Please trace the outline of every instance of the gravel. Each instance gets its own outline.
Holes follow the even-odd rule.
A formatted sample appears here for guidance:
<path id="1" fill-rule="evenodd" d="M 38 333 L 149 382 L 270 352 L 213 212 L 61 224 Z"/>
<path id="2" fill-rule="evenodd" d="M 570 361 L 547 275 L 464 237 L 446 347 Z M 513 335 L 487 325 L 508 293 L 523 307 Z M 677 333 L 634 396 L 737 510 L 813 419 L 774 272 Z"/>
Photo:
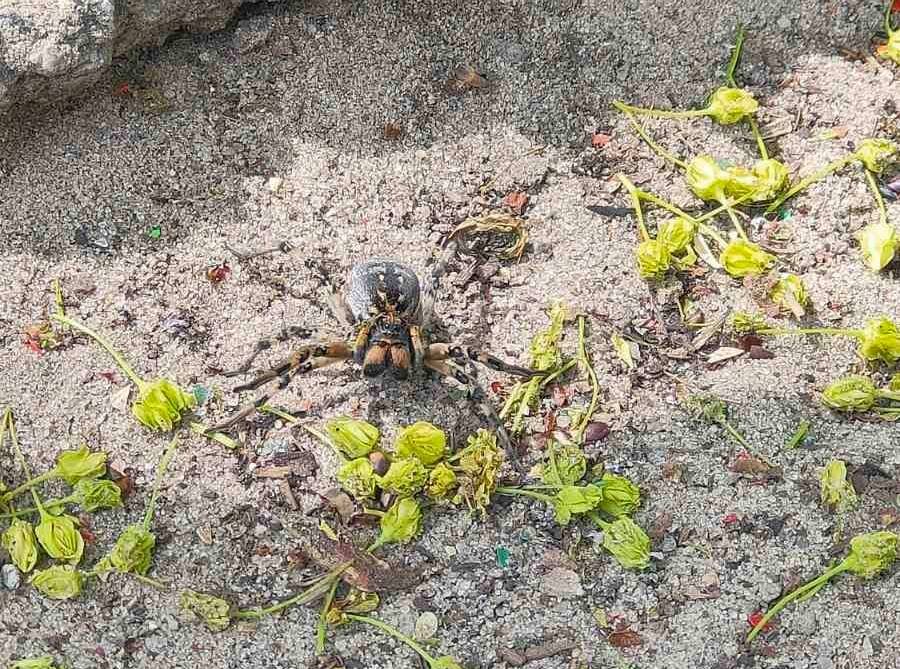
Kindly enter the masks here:
<path id="1" fill-rule="evenodd" d="M 617 171 L 676 203 L 692 204 L 681 178 L 645 148 L 608 105 L 615 97 L 644 105 L 692 107 L 720 82 L 737 20 L 750 30 L 739 77 L 763 102 L 763 131 L 782 134 L 769 146 L 795 173 L 806 174 L 869 135 L 900 101 L 897 67 L 846 58 L 839 49 L 871 53 L 882 10 L 881 2 L 534 3 L 496 0 L 475 8 L 436 3 L 284 3 L 247 10 L 226 31 L 182 36 L 117 61 L 110 75 L 81 98 L 50 109 L 8 113 L 0 127 L 0 394 L 14 408 L 21 442 L 34 470 L 45 471 L 61 449 L 87 442 L 135 480 L 124 510 L 93 514 L 86 564 L 103 556 L 124 526 L 140 520 L 167 437 L 143 431 L 116 396 L 126 383 L 105 352 L 85 340 L 38 356 L 23 345 L 23 330 L 53 309 L 52 279 L 60 278 L 70 314 L 106 333 L 141 374 L 222 391 L 200 414 L 215 421 L 235 406 L 230 382 L 215 371 L 235 367 L 259 338 L 292 323 L 338 331 L 327 310 L 322 272 L 336 278 L 364 257 L 391 256 L 427 273 L 442 233 L 512 191 L 527 191 L 530 246 L 520 264 L 505 264 L 486 285 L 455 286 L 467 265 L 456 261 L 440 285 L 438 312 L 442 333 L 522 363 L 553 299 L 592 317 L 588 347 L 604 393 L 598 419 L 611 430 L 590 452 L 639 484 L 644 498 L 636 522 L 660 529 L 650 570 L 629 573 L 592 545 L 587 527 L 556 528 L 551 510 L 530 501 L 500 499 L 485 520 L 462 513 L 429 513 L 419 542 L 385 554 L 403 575 L 384 589 L 378 615 L 411 636 L 424 609 L 439 619 L 434 653 L 455 655 L 466 667 L 507 667 L 506 654 L 569 638 L 576 649 L 527 663 L 530 669 L 632 665 L 655 668 L 897 666 L 900 634 L 884 610 L 900 611 L 896 572 L 868 582 L 844 575 L 805 603 L 782 612 L 775 630 L 746 649 L 747 619 L 789 584 L 815 576 L 833 560 L 834 517 L 818 505 L 816 473 L 830 456 L 883 469 L 886 487 L 870 485 L 844 523 L 846 535 L 877 529 L 900 465 L 895 424 L 847 419 L 824 410 L 815 394 L 837 376 L 860 368 L 851 341 L 787 337 L 765 342 L 773 359 L 740 358 L 719 366 L 670 359 L 643 345 L 638 370 L 627 373 L 610 344 L 611 333 L 647 329 L 655 307 L 632 262 L 635 220 L 594 214 L 587 206 L 629 206 L 611 178 Z M 214 634 L 178 612 L 178 591 L 185 588 L 217 593 L 245 608 L 284 598 L 321 570 L 315 539 L 323 511 L 319 493 L 334 485 L 335 458 L 305 433 L 262 421 L 236 435 L 249 445 L 237 453 L 187 432 L 167 475 L 153 527 L 159 539 L 151 575 L 167 585 L 163 591 L 125 577 L 91 582 L 80 600 L 51 604 L 29 587 L 0 591 L 0 662 L 48 653 L 71 667 L 305 667 L 314 665 L 315 605 Z M 816 309 L 809 321 L 856 327 L 874 314 L 900 315 L 896 268 L 873 276 L 858 260 L 852 233 L 877 216 L 860 175 L 849 169 L 812 187 L 790 205 L 791 250 L 782 265 L 802 275 Z M 315 421 L 353 411 L 380 425 L 389 441 L 401 425 L 429 419 L 461 441 L 482 423 L 453 387 L 432 378 L 370 388 L 350 364 L 298 379 L 274 401 Z M 729 402 L 731 419 L 759 454 L 782 469 L 782 477 L 760 482 L 729 469 L 738 451 L 721 429 L 694 421 L 679 408 L 670 373 Z M 747 162 L 756 156 L 747 129 L 695 122 L 647 121 L 654 137 L 681 157 L 703 152 Z M 335 629 L 329 649 L 351 667 L 413 669 L 412 652 L 364 627 Z M 741 283 L 714 271 L 694 283 L 711 289 L 695 297 L 707 320 L 752 303 Z M 261 467 L 296 452 L 314 462 L 291 482 L 299 511 L 290 506 L 278 480 L 258 476 Z M 469 63 L 491 84 L 458 96 L 444 87 L 452 71 Z M 638 646 L 616 648 L 598 626 L 597 612 L 640 636 Z M 287 240 L 294 249 L 239 262 L 229 250 L 274 247 Z M 798 449 L 782 448 L 802 419 L 811 421 L 810 435 Z M 0 454 L 0 472 L 7 483 L 22 477 L 8 451 Z M 206 270 L 227 261 L 231 274 L 214 286 Z M 563 575 L 566 598 L 544 588 L 549 574 Z M 681 289 L 674 285 L 654 298 L 667 311 Z M 597 131 L 613 138 L 602 150 L 590 147 Z M 847 129 L 840 140 L 819 139 L 834 126 Z M 509 550 L 509 566 L 498 567 L 496 550 Z M 399 139 L 385 138 L 386 123 L 400 126 Z M 576 336 L 568 333 L 562 346 L 573 355 Z M 507 379 L 484 370 L 482 383 Z"/>

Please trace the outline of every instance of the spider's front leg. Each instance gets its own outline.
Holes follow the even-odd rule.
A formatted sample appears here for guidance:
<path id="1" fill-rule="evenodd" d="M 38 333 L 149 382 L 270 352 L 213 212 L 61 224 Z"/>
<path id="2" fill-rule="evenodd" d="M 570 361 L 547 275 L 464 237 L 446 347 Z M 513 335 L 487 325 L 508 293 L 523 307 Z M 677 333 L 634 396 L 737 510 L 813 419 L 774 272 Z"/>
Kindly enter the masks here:
<path id="1" fill-rule="evenodd" d="M 222 373 L 226 377 L 233 377 L 246 373 L 250 368 L 253 362 L 260 353 L 269 349 L 276 343 L 281 342 L 285 342 L 291 339 L 309 339 L 313 334 L 312 330 L 301 326 L 289 326 L 284 328 L 276 335 L 258 340 L 253 351 L 238 368 Z"/>
<path id="2" fill-rule="evenodd" d="M 275 393 L 286 388 L 294 377 L 352 357 L 353 347 L 345 342 L 332 342 L 303 346 L 294 351 L 290 356 L 268 370 L 264 371 L 248 383 L 235 387 L 232 391 L 254 390 L 278 378 L 279 382 L 276 390 L 265 394 L 254 401 L 245 405 L 236 413 L 222 422 L 209 428 L 208 432 L 222 431 L 231 427 L 245 418 L 269 401 Z"/>
<path id="3" fill-rule="evenodd" d="M 424 364 L 428 368 L 444 376 L 452 378 L 463 385 L 480 414 L 489 422 L 496 432 L 509 461 L 518 469 L 520 468 L 519 458 L 511 438 L 502 421 L 483 390 L 476 379 L 465 371 L 451 360 L 444 360 L 426 359 Z"/>
<path id="4" fill-rule="evenodd" d="M 495 371 L 526 377 L 545 375 L 547 373 L 517 365 L 505 361 L 489 353 L 468 346 L 443 343 L 436 343 L 429 346 L 426 352 L 426 360 L 451 360 L 461 364 L 467 362 L 477 362 Z"/>

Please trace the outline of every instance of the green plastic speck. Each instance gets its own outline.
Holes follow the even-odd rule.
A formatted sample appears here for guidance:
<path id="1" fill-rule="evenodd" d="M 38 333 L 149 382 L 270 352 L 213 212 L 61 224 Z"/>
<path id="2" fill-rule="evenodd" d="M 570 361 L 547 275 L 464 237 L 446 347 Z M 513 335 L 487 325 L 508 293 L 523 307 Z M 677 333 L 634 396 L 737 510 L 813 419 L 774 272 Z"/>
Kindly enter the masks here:
<path id="1" fill-rule="evenodd" d="M 496 549 L 496 555 L 497 563 L 502 569 L 508 567 L 510 555 L 509 550 L 502 546 L 498 546 Z"/>
<path id="2" fill-rule="evenodd" d="M 159 239 L 162 234 L 161 226 L 157 225 L 150 228 L 148 232 L 148 236 L 152 239 Z"/>

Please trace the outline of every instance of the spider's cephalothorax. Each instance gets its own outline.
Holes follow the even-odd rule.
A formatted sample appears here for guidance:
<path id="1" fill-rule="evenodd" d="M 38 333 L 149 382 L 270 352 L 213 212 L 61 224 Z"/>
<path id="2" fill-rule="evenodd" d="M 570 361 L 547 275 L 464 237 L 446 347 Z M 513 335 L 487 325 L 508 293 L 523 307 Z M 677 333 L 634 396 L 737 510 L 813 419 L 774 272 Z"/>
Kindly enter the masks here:
<path id="1" fill-rule="evenodd" d="M 534 376 L 539 372 L 508 363 L 490 354 L 465 346 L 447 343 L 428 343 L 426 333 L 432 316 L 434 284 L 424 287 L 413 270 L 396 262 L 375 260 L 360 263 L 352 267 L 343 290 L 333 292 L 329 299 L 334 314 L 340 322 L 354 330 L 354 337 L 349 341 L 339 340 L 323 341 L 298 347 L 290 356 L 243 385 L 233 388 L 237 392 L 258 388 L 280 378 L 279 389 L 285 388 L 293 377 L 341 360 L 351 359 L 362 367 L 363 375 L 370 379 L 388 377 L 399 380 L 407 379 L 414 370 L 426 368 L 455 379 L 464 385 L 480 410 L 494 425 L 503 443 L 511 454 L 511 443 L 502 423 L 474 378 L 463 368 L 477 362 L 495 370 L 521 376 Z M 311 338 L 314 332 L 304 327 L 288 327 L 276 336 L 258 341 L 254 351 L 240 367 L 225 376 L 233 376 L 247 372 L 259 353 L 270 348 L 274 341 L 285 341 L 290 338 Z M 225 429 L 237 423 L 268 401 L 272 394 L 268 393 L 244 407 L 231 418 L 209 429 L 213 431 Z"/>

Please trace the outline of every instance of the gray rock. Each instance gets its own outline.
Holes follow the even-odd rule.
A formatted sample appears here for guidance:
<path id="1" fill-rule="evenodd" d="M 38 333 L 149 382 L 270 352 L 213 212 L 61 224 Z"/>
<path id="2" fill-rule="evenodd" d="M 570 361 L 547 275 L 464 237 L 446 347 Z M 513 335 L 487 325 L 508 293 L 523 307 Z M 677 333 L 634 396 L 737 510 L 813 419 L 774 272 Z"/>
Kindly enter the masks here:
<path id="1" fill-rule="evenodd" d="M 43 0 L 20 0 L 0 14 L 0 111 L 28 102 L 49 102 L 74 95 L 97 81 L 107 70 L 113 58 L 142 45 L 162 44 L 165 38 L 177 30 L 204 32 L 222 29 L 241 4 L 261 0 L 157 0 L 149 2 L 142 0 L 69 0 L 65 2 L 47 2 Z"/>
<path id="2" fill-rule="evenodd" d="M 543 576 L 541 580 L 540 587 L 541 592 L 548 595 L 566 598 L 582 596 L 584 592 L 579 576 L 576 572 L 564 568 L 559 567 L 552 569 Z"/>
<path id="3" fill-rule="evenodd" d="M 13 564 L 9 563 L 10 564 L 4 564 L 2 568 L 2 582 L 5 588 L 13 591 L 19 587 L 21 580 L 20 574 L 17 568 Z"/>

